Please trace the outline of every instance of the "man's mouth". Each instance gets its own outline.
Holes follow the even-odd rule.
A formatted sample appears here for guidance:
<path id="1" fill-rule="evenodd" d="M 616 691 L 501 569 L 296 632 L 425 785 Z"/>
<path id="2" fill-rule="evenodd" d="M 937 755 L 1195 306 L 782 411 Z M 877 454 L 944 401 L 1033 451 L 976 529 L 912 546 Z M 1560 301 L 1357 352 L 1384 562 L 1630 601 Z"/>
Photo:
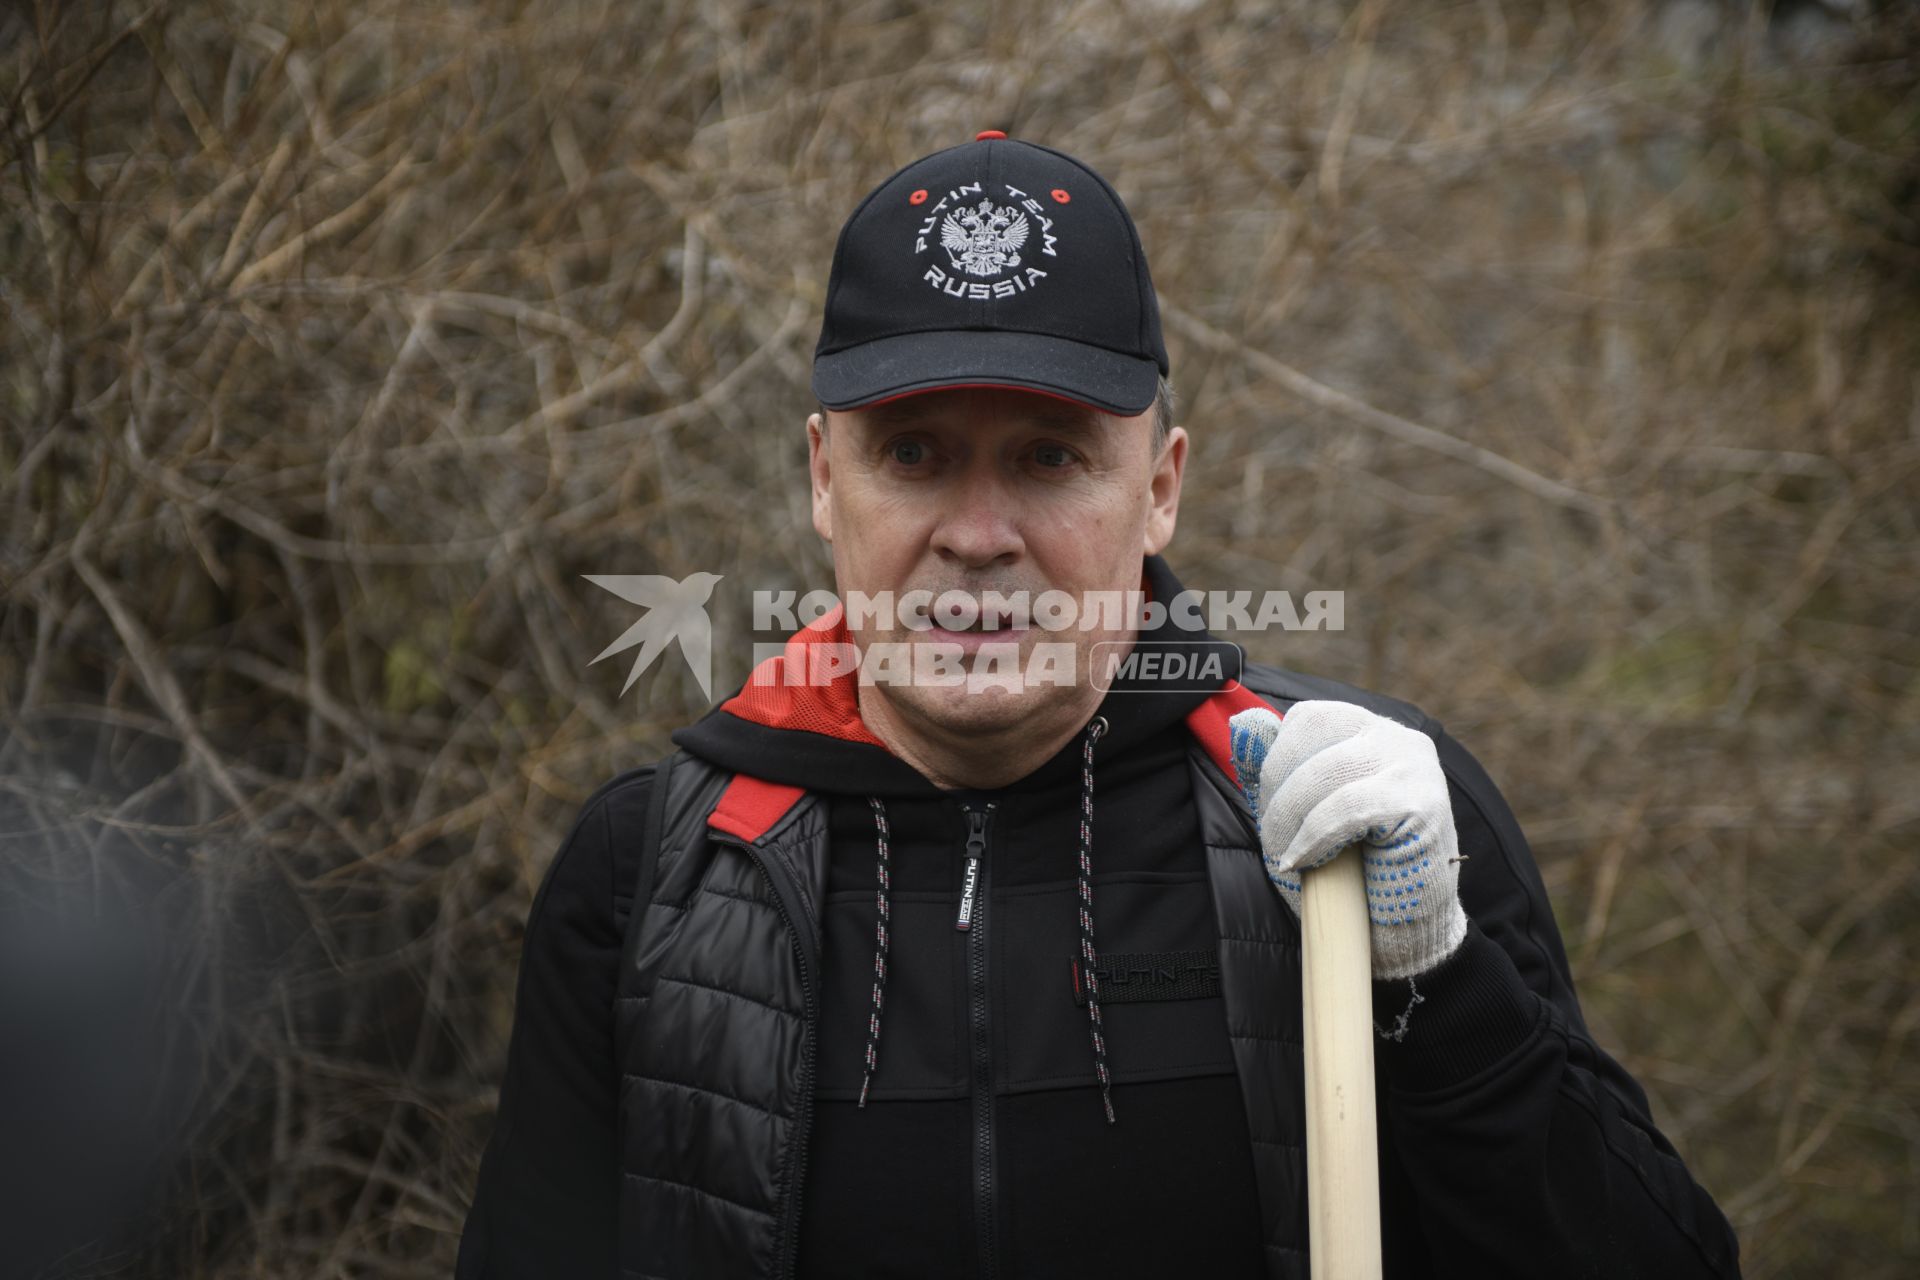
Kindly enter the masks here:
<path id="1" fill-rule="evenodd" d="M 1015 628 L 1015 616 L 1011 610 L 983 610 L 968 625 L 956 627 L 944 625 L 936 618 L 929 619 L 937 629 L 960 634 L 1007 632 L 1025 628 Z"/>

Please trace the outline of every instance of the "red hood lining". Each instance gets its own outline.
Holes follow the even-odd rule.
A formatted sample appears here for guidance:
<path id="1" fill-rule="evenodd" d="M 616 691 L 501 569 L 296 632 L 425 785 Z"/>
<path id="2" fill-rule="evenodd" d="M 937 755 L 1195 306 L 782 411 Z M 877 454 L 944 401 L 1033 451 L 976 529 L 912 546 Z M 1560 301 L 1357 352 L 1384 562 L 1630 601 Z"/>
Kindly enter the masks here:
<path id="1" fill-rule="evenodd" d="M 738 694 L 723 703 L 719 709 L 747 721 L 774 728 L 801 730 L 853 742 L 886 747 L 860 719 L 856 672 L 844 672 L 825 685 L 808 682 L 811 649 L 816 645 L 852 643 L 841 604 L 787 639 L 783 652 L 758 664 Z M 787 683 L 787 670 L 795 671 L 795 683 Z"/>

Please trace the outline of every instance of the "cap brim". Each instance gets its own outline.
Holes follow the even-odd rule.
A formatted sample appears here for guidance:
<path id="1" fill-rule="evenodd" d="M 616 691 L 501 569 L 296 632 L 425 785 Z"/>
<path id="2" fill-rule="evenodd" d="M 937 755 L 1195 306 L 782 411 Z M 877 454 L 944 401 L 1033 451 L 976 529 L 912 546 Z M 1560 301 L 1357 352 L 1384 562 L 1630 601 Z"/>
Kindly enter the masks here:
<path id="1" fill-rule="evenodd" d="M 972 386 L 1016 388 L 1057 396 L 1115 414 L 1130 416 L 1144 412 L 1156 399 L 1159 374 L 1157 362 L 1048 335 L 996 330 L 952 330 L 895 335 L 815 358 L 811 386 L 820 403 L 830 409 L 849 409 L 924 391 Z"/>

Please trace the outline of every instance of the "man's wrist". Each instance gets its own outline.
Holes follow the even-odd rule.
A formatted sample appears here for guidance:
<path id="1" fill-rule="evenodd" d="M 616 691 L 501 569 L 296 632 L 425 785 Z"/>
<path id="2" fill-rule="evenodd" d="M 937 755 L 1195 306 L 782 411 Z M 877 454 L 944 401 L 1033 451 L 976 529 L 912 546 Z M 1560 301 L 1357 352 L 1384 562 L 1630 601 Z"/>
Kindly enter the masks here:
<path id="1" fill-rule="evenodd" d="M 1504 951 L 1469 921 L 1458 947 L 1439 965 L 1408 978 L 1381 978 L 1373 981 L 1374 1021 L 1382 1034 L 1375 1051 L 1396 1086 L 1419 1091 L 1437 1090 L 1470 1078 L 1512 1054 L 1537 1033 L 1544 1011 Z"/>

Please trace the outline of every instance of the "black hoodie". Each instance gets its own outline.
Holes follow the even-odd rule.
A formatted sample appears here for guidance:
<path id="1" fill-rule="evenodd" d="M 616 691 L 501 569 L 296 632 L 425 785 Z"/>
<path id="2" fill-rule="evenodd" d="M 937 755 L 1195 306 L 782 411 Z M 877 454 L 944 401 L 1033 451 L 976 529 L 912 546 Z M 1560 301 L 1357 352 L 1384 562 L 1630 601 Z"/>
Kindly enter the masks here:
<path id="1" fill-rule="evenodd" d="M 871 738 L 854 714 L 828 719 L 803 685 L 796 700 L 735 698 L 674 738 L 687 751 L 728 768 L 830 794 L 831 850 L 825 906 L 819 1076 L 800 1237 L 799 1276 L 845 1275 L 851 1259 L 874 1259 L 872 1274 L 926 1277 L 980 1275 L 987 1257 L 1006 1275 L 1198 1273 L 1252 1279 L 1264 1273 L 1248 1135 L 1217 985 L 1214 916 L 1188 783 L 1186 715 L 1210 695 L 1195 684 L 1182 693 L 1122 680 L 1103 701 L 1091 800 L 1101 838 L 1091 849 L 1103 1036 L 1117 1124 L 1107 1124 L 1086 1003 L 1077 1002 L 1079 828 L 1087 783 L 1084 734 L 1018 782 L 995 791 L 942 791 Z M 876 1056 L 865 1107 L 859 1104 L 874 1002 L 878 914 L 877 821 L 888 826 L 891 934 Z M 1238 651 L 1207 637 L 1185 637 L 1180 649 L 1237 671 Z M 968 928 L 957 927 L 969 877 L 969 812 L 982 837 Z M 1179 586 L 1157 561 L 1149 566 L 1148 595 L 1165 602 Z M 1148 638 L 1171 642 L 1171 626 Z"/>
<path id="2" fill-rule="evenodd" d="M 1098 722 L 1017 783 L 994 791 L 941 791 L 871 737 L 852 703 L 798 690 L 737 694 L 673 740 L 714 765 L 827 795 L 832 839 L 824 908 L 817 1091 L 799 1236 L 799 1276 L 1265 1276 L 1249 1133 L 1215 975 L 1217 929 L 1190 789 L 1188 714 L 1209 696 L 1121 682 L 1100 704 Z M 590 802 L 548 874 L 530 920 L 501 1113 L 462 1244 L 460 1277 L 611 1276 L 615 1233 L 617 1083 L 610 1011 L 635 839 Z M 1382 1066 L 1436 1098 L 1511 1056 L 1537 1055 L 1542 987 L 1585 1042 L 1553 922 L 1521 901 L 1531 977 L 1480 926 L 1505 939 L 1504 922 L 1478 920 L 1458 955 L 1424 982 L 1430 1035 L 1382 1046 Z M 1597 1205 L 1599 1238 L 1621 1240 L 1624 1252 L 1685 1248 L 1668 1275 L 1705 1274 L 1702 1255 L 1734 1256 L 1724 1223 L 1655 1133 L 1668 1182 L 1654 1194 Z M 1445 1137 L 1430 1108 L 1413 1108 L 1411 1185 L 1387 1167 L 1388 1261 L 1436 1224 L 1503 1217 L 1496 1203 L 1452 1204 L 1416 1148 Z M 1564 1109 L 1559 1066 L 1533 1068 L 1538 1096 L 1491 1112 L 1522 1132 Z M 1455 787 L 1463 850 L 1500 850 L 1519 834 L 1498 838 Z M 1237 649 L 1167 628 L 1144 637 L 1237 667 Z M 1099 947 L 1097 1023 L 1077 960 L 1089 924 Z M 1169 601 L 1181 585 L 1156 556 L 1145 564 L 1151 598 Z M 1407 984 L 1377 984 L 1385 1022 L 1407 1003 Z M 1577 1108 L 1569 1113 L 1595 1151 L 1608 1140 Z M 1505 1224 L 1511 1243 L 1552 1223 Z M 1486 1115 L 1472 1114 L 1474 1142 L 1486 1141 Z M 1600 1054 L 1625 1091 L 1638 1088 Z M 1466 754 L 1442 734 L 1442 756 Z M 1495 821 L 1512 821 L 1494 792 Z M 1395 1112 L 1381 1113 L 1389 1147 Z M 1621 1167 L 1623 1186 L 1647 1174 Z"/>

